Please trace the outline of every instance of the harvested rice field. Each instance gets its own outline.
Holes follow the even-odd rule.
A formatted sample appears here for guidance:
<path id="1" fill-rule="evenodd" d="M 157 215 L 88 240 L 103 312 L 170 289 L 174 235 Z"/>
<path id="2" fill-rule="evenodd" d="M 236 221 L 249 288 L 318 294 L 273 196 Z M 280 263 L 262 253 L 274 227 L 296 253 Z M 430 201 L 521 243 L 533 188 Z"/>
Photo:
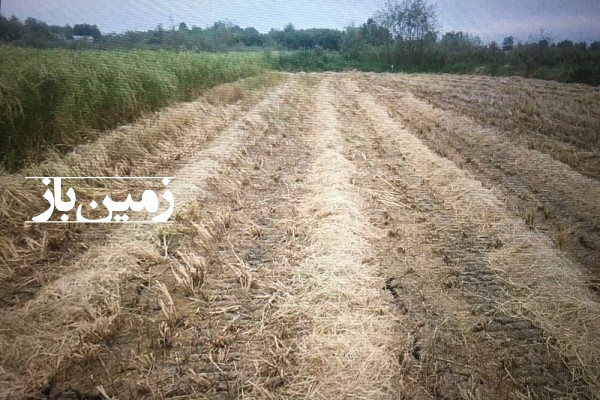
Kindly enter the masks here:
<path id="1" fill-rule="evenodd" d="M 265 74 L 212 88 L 193 101 L 173 105 L 18 172 L 0 174 L 0 399 L 600 399 L 600 88 L 517 78 L 441 75 L 348 73 Z M 170 188 L 176 201 L 170 224 L 23 224 L 45 208 L 41 187 L 26 176 L 173 176 Z M 68 183 L 90 199 L 106 189 L 105 181 L 83 180 Z M 133 189 L 120 181 L 110 188 L 116 196 Z"/>

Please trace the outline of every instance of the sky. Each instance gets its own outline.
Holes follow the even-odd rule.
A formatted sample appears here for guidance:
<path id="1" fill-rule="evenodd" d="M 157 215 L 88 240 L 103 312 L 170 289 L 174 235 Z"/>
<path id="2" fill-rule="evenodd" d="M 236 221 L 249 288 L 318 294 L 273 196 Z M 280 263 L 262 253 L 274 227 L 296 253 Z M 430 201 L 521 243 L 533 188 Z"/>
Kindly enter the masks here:
<path id="1" fill-rule="evenodd" d="M 153 29 L 159 24 L 168 27 L 183 21 L 189 26 L 206 27 L 219 20 L 227 20 L 244 27 L 252 26 L 265 33 L 272 28 L 282 29 L 287 23 L 292 23 L 297 29 L 312 28 L 331 28 L 342 29 L 353 24 L 359 26 L 384 6 L 386 0 L 308 0 L 304 1 L 248 0 L 164 0 L 159 2 L 154 0 L 1 0 L 1 13 L 5 16 L 15 15 L 23 20 L 28 17 L 33 17 L 53 25 L 59 25 L 83 23 L 96 24 L 103 33 Z M 600 0 L 431 0 L 430 4 L 435 4 L 440 32 L 463 31 L 479 36 L 486 42 L 501 41 L 504 36 L 513 35 L 518 41 L 539 40 L 542 29 L 554 42 L 566 39 L 589 42 L 600 39 Z"/>

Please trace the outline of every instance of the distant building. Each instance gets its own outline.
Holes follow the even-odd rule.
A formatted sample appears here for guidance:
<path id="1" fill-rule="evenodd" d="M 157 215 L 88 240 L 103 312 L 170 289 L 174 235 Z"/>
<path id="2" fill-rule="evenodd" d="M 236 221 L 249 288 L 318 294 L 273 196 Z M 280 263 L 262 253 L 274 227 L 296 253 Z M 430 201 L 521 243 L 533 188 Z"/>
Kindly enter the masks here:
<path id="1" fill-rule="evenodd" d="M 94 42 L 94 37 L 92 36 L 87 36 L 73 35 L 72 38 L 76 41 L 86 41 L 92 43 Z"/>

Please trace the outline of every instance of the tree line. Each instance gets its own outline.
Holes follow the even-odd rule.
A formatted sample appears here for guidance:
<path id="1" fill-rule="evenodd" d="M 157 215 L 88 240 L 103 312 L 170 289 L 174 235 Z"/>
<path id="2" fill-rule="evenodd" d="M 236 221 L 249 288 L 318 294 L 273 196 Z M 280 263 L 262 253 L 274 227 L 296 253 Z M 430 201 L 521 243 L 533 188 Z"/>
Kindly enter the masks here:
<path id="1" fill-rule="evenodd" d="M 61 26 L 55 25 L 49 25 L 34 18 L 28 18 L 24 21 L 20 21 L 17 17 L 13 16 L 8 18 L 2 16 L 0 19 L 0 43 L 10 43 L 18 46 L 43 48 L 54 47 L 62 40 L 73 40 L 78 37 L 88 37 L 98 41 L 102 35 L 97 25 L 81 24 Z"/>
<path id="2" fill-rule="evenodd" d="M 0 42 L 19 46 L 116 49 L 138 49 L 184 51 L 253 51 L 278 50 L 268 57 L 274 68 L 296 70 L 341 70 L 351 68 L 376 71 L 423 71 L 509 75 L 514 74 L 570 82 L 600 84 L 600 41 L 589 43 L 564 40 L 556 43 L 543 32 L 537 39 L 519 42 L 509 35 L 501 43 L 493 42 L 485 44 L 479 37 L 465 32 L 438 32 L 436 9 L 425 0 L 389 0 L 381 10 L 361 25 L 347 27 L 343 30 L 331 29 L 296 29 L 292 24 L 263 33 L 252 27 L 243 28 L 229 21 L 219 21 L 208 27 L 188 26 L 187 22 L 173 23 L 166 27 L 160 25 L 148 31 L 131 31 L 120 34 L 102 34 L 96 25 L 54 26 L 29 18 L 23 22 L 14 17 L 0 17 Z"/>
<path id="3" fill-rule="evenodd" d="M 32 17 L 21 22 L 16 16 L 8 18 L 0 16 L 0 43 L 26 47 L 48 48 L 57 47 L 83 47 L 105 49 L 136 49 L 194 51 L 224 51 L 268 49 L 288 50 L 311 49 L 339 50 L 344 32 L 333 29 L 315 29 L 297 30 L 291 23 L 281 30 L 273 29 L 265 35 L 252 27 L 243 28 L 228 21 L 219 21 L 206 28 L 195 26 L 189 27 L 184 21 L 166 28 L 161 24 L 150 30 L 144 31 L 130 31 L 120 34 L 102 34 L 96 25 L 82 24 L 61 26 L 49 25 Z M 78 41 L 84 42 L 78 45 Z"/>

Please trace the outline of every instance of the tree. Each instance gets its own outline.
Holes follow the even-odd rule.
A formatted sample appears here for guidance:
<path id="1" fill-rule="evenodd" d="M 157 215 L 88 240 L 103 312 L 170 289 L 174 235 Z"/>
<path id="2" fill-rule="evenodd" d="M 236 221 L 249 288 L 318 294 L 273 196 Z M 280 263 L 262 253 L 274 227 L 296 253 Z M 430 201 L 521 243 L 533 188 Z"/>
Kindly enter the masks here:
<path id="1" fill-rule="evenodd" d="M 375 46 L 381 46 L 388 42 L 390 33 L 387 28 L 378 24 L 373 18 L 369 18 L 365 24 L 360 27 L 360 33 L 363 39 L 369 44 Z"/>
<path id="2" fill-rule="evenodd" d="M 238 26 L 229 21 L 217 21 L 210 27 L 205 30 L 206 36 L 210 44 L 213 49 L 221 49 L 223 50 L 240 42 L 240 34 L 243 30 Z"/>
<path id="3" fill-rule="evenodd" d="M 90 36 L 94 38 L 94 39 L 98 39 L 101 37 L 101 33 L 99 29 L 96 25 L 82 24 L 76 24 L 73 28 L 73 35 L 78 36 Z"/>
<path id="4" fill-rule="evenodd" d="M 150 44 L 155 44 L 160 45 L 163 43 L 164 35 L 164 29 L 162 24 L 158 24 L 154 31 L 148 31 L 150 32 L 152 37 L 148 39 L 147 43 Z"/>
<path id="5" fill-rule="evenodd" d="M 334 29 L 310 29 L 305 31 L 309 38 L 307 43 L 311 44 L 311 47 L 317 47 L 326 50 L 339 50 L 342 40 L 342 32 Z"/>
<path id="6" fill-rule="evenodd" d="M 452 31 L 444 34 L 441 39 L 440 44 L 444 49 L 453 52 L 461 52 L 473 47 L 481 46 L 480 39 L 477 37 L 473 37 L 461 31 L 457 32 Z"/>
<path id="7" fill-rule="evenodd" d="M 288 23 L 284 28 L 284 32 L 288 33 L 290 32 L 294 32 L 295 30 L 295 29 L 292 23 Z"/>
<path id="8" fill-rule="evenodd" d="M 573 42 L 569 40 L 564 40 L 556 44 L 556 47 L 565 50 L 570 50 L 574 48 L 575 47 Z"/>
<path id="9" fill-rule="evenodd" d="M 434 6 L 430 5 L 424 0 L 403 0 L 400 2 L 397 0 L 388 0 L 383 9 L 378 13 L 377 18 L 380 23 L 389 31 L 398 42 L 404 45 L 409 55 L 412 56 L 416 45 L 422 52 L 424 43 L 424 39 L 428 33 L 435 31 L 436 25 L 436 16 Z"/>
<path id="10" fill-rule="evenodd" d="M 380 12 L 378 18 L 382 24 L 391 32 L 397 40 L 411 42 L 422 40 L 427 33 L 435 31 L 436 25 L 436 16 L 434 6 L 430 5 L 424 0 L 403 0 L 400 2 L 397 0 L 389 0 Z"/>
<path id="11" fill-rule="evenodd" d="M 22 38 L 25 44 L 29 46 L 40 48 L 46 47 L 49 41 L 51 41 L 53 38 L 46 23 L 39 21 L 34 18 L 27 18 L 24 23 L 23 27 L 23 31 Z"/>
<path id="12" fill-rule="evenodd" d="M 23 27 L 21 23 L 17 18 L 18 17 L 12 16 L 10 19 L 0 16 L 0 41 L 11 41 L 20 39 L 22 35 Z"/>
<path id="13" fill-rule="evenodd" d="M 254 27 L 250 27 L 244 29 L 240 31 L 239 36 L 240 40 L 244 43 L 245 46 L 262 46 L 262 38 L 259 32 Z"/>
<path id="14" fill-rule="evenodd" d="M 502 47 L 503 51 L 512 51 L 514 47 L 514 38 L 511 36 L 509 36 L 504 38 Z"/>

